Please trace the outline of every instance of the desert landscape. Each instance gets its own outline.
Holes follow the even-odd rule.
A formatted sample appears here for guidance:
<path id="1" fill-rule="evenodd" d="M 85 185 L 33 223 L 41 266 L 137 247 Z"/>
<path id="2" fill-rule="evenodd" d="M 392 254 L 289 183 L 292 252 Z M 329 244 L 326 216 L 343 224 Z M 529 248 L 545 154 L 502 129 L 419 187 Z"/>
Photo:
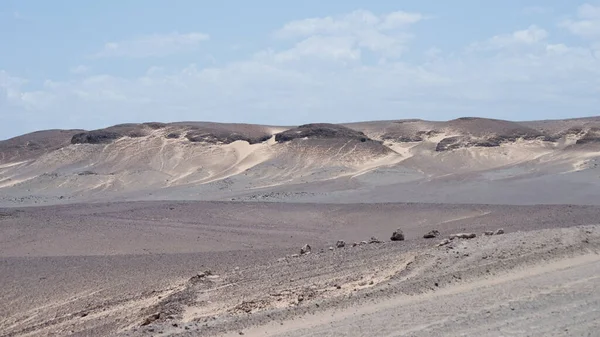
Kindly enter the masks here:
<path id="1" fill-rule="evenodd" d="M 600 336 L 600 117 L 520 122 L 471 117 L 447 121 L 401 120 L 335 124 L 318 123 L 295 126 L 277 126 L 197 122 L 124 124 L 97 130 L 45 130 L 0 141 L 0 336 L 553 336 Z"/>

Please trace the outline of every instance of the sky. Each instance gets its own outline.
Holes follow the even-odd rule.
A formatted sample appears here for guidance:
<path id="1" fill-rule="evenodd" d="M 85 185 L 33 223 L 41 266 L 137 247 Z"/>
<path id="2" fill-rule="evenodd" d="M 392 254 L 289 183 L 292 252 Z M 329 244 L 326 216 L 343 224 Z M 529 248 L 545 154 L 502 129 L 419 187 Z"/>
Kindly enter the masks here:
<path id="1" fill-rule="evenodd" d="M 87 1 L 3 0 L 0 4 L 0 140 L 42 129 L 96 129 L 122 123 L 154 121 L 204 121 L 291 125 L 313 122 L 343 122 L 416 118 L 442 121 L 467 115 L 512 120 L 552 119 L 600 115 L 600 0 L 582 2 L 571 0 L 448 0 L 407 1 L 397 0 L 296 1 L 262 0 L 247 1 L 153 0 Z"/>

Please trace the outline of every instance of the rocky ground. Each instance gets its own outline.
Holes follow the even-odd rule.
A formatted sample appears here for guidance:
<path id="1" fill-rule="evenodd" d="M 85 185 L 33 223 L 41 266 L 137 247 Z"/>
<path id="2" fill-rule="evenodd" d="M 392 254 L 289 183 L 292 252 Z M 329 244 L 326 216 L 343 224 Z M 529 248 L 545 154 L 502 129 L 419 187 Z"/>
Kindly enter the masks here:
<path id="1" fill-rule="evenodd" d="M 179 203 L 145 202 L 118 204 L 88 204 L 0 210 L 0 280 L 3 286 L 0 290 L 0 336 L 92 336 L 105 335 L 132 336 L 208 336 L 212 335 L 327 336 L 336 335 L 447 336 L 593 336 L 599 326 L 600 262 L 600 208 L 592 206 L 507 206 L 408 204 L 335 205 L 192 202 Z"/>

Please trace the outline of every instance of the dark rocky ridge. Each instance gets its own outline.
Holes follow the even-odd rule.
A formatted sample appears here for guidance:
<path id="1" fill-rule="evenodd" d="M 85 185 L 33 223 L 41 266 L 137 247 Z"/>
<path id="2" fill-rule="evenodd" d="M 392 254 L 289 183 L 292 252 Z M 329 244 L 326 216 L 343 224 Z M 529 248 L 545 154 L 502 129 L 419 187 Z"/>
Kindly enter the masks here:
<path id="1" fill-rule="evenodd" d="M 183 133 L 190 142 L 200 143 L 219 144 L 219 143 L 228 144 L 238 140 L 247 141 L 252 144 L 268 140 L 272 135 L 265 129 L 257 126 L 247 125 L 244 129 L 243 125 L 234 125 L 211 123 L 198 123 L 191 122 L 187 123 L 175 123 L 171 124 L 159 123 L 127 124 L 118 125 L 104 129 L 82 132 L 73 136 L 71 140 L 71 144 L 109 144 L 118 139 L 125 137 L 137 138 L 147 136 L 152 130 L 167 129 L 169 131 L 164 138 L 173 139 L 180 138 Z"/>
<path id="2" fill-rule="evenodd" d="M 362 142 L 375 142 L 375 141 L 366 136 L 363 132 L 352 129 L 341 125 L 321 123 L 309 124 L 299 126 L 299 127 L 284 131 L 275 135 L 275 140 L 280 143 L 292 141 L 298 139 L 335 139 L 356 140 Z"/>
<path id="3" fill-rule="evenodd" d="M 5 140 L 0 142 L 0 162 L 8 162 L 14 160 L 26 160 L 51 151 L 59 149 L 70 144 L 71 139 L 73 135 L 81 132 L 84 130 L 46 130 L 31 133 Z"/>

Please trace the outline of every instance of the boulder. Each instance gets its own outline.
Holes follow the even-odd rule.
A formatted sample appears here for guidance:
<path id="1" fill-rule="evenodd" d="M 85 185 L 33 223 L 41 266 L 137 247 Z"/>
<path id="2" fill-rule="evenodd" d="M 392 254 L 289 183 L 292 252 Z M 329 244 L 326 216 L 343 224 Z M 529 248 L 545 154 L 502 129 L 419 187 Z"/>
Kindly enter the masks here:
<path id="1" fill-rule="evenodd" d="M 311 252 L 311 246 L 307 244 L 306 244 L 301 248 L 300 253 L 300 255 L 303 255 L 308 253 Z"/>
<path id="2" fill-rule="evenodd" d="M 502 229 L 498 229 L 494 234 L 495 235 L 501 235 L 505 233 L 504 229 L 500 228 Z"/>
<path id="3" fill-rule="evenodd" d="M 345 247 L 345 241 L 341 240 L 338 240 L 336 244 L 337 249 L 338 248 L 342 248 Z"/>
<path id="4" fill-rule="evenodd" d="M 392 240 L 390 241 L 404 241 L 405 238 L 402 230 L 398 228 L 396 231 L 394 231 L 390 239 Z"/>
<path id="5" fill-rule="evenodd" d="M 441 233 L 437 230 L 431 230 L 430 232 L 426 233 L 423 237 L 423 238 L 428 239 L 435 238 L 439 236 L 440 234 Z"/>

